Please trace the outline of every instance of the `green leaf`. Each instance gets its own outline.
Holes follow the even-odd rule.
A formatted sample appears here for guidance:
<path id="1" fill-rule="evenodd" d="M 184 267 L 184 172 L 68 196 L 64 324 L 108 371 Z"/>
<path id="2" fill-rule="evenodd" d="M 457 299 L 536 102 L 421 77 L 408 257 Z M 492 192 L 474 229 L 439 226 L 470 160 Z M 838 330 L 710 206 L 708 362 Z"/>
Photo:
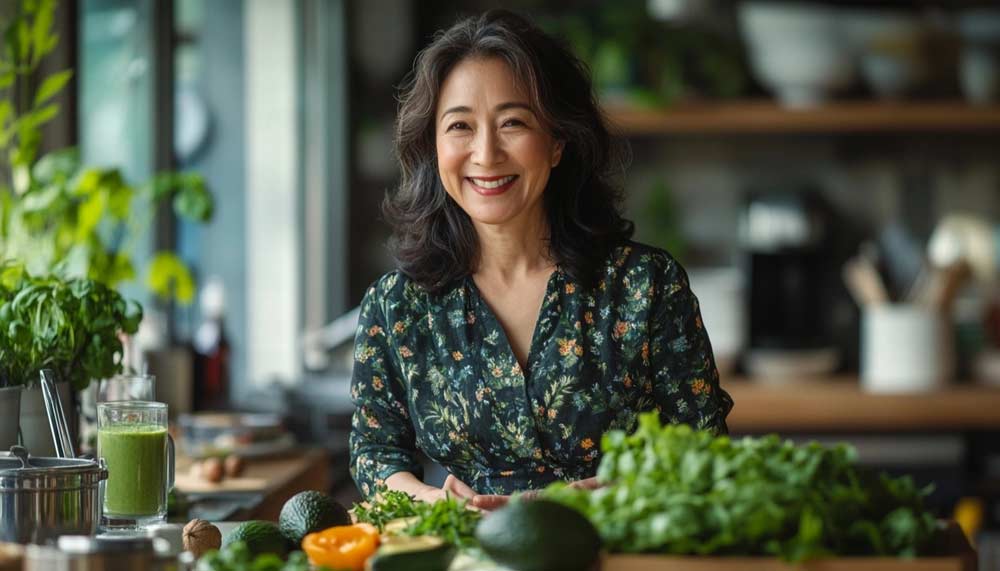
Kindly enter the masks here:
<path id="1" fill-rule="evenodd" d="M 32 169 L 32 173 L 36 181 L 43 183 L 68 180 L 72 177 L 79 167 L 79 154 L 76 148 L 71 148 L 54 151 L 45 155 L 38 160 Z"/>
<path id="2" fill-rule="evenodd" d="M 54 74 L 47 77 L 39 88 L 35 98 L 35 107 L 39 106 L 47 101 L 61 91 L 73 75 L 73 70 L 69 69 Z"/>
<path id="3" fill-rule="evenodd" d="M 50 52 L 54 43 L 52 40 L 51 31 L 55 8 L 55 0 L 42 0 L 38 6 L 35 16 L 31 31 L 31 43 L 33 50 L 31 62 L 35 63 L 39 62 L 42 58 Z"/>
<path id="4" fill-rule="evenodd" d="M 13 71 L 8 71 L 0 73 L 0 90 L 5 89 L 11 86 L 14 82 L 16 78 L 16 73 Z"/>
<path id="5" fill-rule="evenodd" d="M 109 202 L 109 211 L 114 218 L 118 220 L 123 220 L 127 219 L 129 215 L 134 194 L 134 190 L 130 187 L 124 184 L 120 184 L 111 188 Z"/>
<path id="6" fill-rule="evenodd" d="M 174 197 L 173 206 L 177 215 L 192 221 L 204 222 L 210 220 L 213 214 L 214 203 L 211 195 L 207 190 L 203 178 L 199 175 L 184 175 L 184 183 L 180 190 Z"/>
<path id="7" fill-rule="evenodd" d="M 163 299 L 175 299 L 183 305 L 188 305 L 194 298 L 194 281 L 189 270 L 182 260 L 175 254 L 167 252 L 161 252 L 156 254 L 150 264 L 147 275 L 146 284 L 156 295 Z"/>
<path id="8" fill-rule="evenodd" d="M 108 202 L 108 196 L 106 192 L 98 191 L 90 194 L 88 197 L 79 207 L 77 218 L 76 236 L 77 240 L 85 240 L 95 229 L 103 217 L 107 208 Z"/>
<path id="9" fill-rule="evenodd" d="M 58 115 L 60 108 L 59 104 L 50 104 L 35 110 L 34 110 L 20 117 L 17 122 L 17 128 L 24 138 L 24 132 L 30 130 L 35 129 L 51 120 Z"/>

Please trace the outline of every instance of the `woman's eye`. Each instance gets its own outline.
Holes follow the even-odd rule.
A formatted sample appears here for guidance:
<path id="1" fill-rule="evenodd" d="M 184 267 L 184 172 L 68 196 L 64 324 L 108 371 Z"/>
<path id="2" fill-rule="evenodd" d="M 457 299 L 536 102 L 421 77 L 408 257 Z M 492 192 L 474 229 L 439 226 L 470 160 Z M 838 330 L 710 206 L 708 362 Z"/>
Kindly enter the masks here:
<path id="1" fill-rule="evenodd" d="M 450 124 L 446 130 L 446 132 L 458 129 L 469 129 L 468 125 L 464 122 L 457 122 Z"/>
<path id="2" fill-rule="evenodd" d="M 517 127 L 523 126 L 526 124 L 519 119 L 513 118 L 506 120 L 503 124 L 504 127 L 512 126 Z"/>

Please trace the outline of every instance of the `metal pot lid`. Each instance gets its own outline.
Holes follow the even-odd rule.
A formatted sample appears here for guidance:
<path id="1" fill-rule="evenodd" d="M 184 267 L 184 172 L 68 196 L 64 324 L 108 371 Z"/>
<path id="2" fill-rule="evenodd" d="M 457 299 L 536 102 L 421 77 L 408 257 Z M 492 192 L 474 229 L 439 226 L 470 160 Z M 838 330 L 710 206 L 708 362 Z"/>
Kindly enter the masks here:
<path id="1" fill-rule="evenodd" d="M 66 458 L 32 457 L 23 446 L 11 446 L 10 456 L 0 457 L 0 489 L 47 489 L 70 486 L 90 485 L 107 478 L 107 470 L 97 461 L 79 458 Z"/>

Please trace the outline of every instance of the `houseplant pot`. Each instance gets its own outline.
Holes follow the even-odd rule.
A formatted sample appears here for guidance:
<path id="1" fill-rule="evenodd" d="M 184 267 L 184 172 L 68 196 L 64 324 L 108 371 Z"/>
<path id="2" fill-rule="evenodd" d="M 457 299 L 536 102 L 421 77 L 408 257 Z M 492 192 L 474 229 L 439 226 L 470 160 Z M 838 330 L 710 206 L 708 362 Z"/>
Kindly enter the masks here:
<path id="1" fill-rule="evenodd" d="M 18 428 L 20 413 L 20 407 L 22 392 L 22 387 L 17 386 L 11 387 L 0 388 L 0 451 L 7 451 L 12 445 L 17 444 Z"/>
<path id="2" fill-rule="evenodd" d="M 34 383 L 23 390 L 20 408 L 20 426 L 23 445 L 35 456 L 55 457 L 56 453 L 52 432 L 49 425 L 40 384 Z M 71 437 L 74 447 L 78 449 L 79 422 L 73 398 L 73 392 L 68 382 L 57 382 L 56 386 L 58 395 L 66 415 Z"/>

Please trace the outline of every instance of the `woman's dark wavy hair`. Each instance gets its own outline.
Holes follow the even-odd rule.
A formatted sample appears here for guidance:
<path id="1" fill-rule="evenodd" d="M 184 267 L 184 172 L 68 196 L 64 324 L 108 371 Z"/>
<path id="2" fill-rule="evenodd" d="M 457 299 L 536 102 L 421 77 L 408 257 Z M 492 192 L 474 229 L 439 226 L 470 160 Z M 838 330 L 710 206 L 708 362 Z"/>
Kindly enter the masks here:
<path id="1" fill-rule="evenodd" d="M 549 254 L 575 281 L 589 286 L 596 282 L 598 268 L 614 247 L 631 237 L 635 225 L 621 216 L 621 190 L 612 180 L 624 170 L 623 154 L 610 134 L 594 95 L 588 70 L 561 41 L 551 37 L 520 16 L 503 9 L 462 20 L 441 33 L 418 55 L 413 69 L 401 88 L 394 144 L 402 170 L 400 186 L 383 201 L 383 214 L 394 229 L 390 247 L 402 272 L 429 291 L 436 292 L 476 270 L 480 252 L 477 234 L 468 215 L 447 194 L 438 175 L 435 138 L 436 108 L 441 87 L 450 71 L 462 60 L 472 57 L 497 57 L 506 62 L 521 81 L 542 124 L 565 145 L 560 163 L 553 169 L 543 198 L 550 228 Z"/>

